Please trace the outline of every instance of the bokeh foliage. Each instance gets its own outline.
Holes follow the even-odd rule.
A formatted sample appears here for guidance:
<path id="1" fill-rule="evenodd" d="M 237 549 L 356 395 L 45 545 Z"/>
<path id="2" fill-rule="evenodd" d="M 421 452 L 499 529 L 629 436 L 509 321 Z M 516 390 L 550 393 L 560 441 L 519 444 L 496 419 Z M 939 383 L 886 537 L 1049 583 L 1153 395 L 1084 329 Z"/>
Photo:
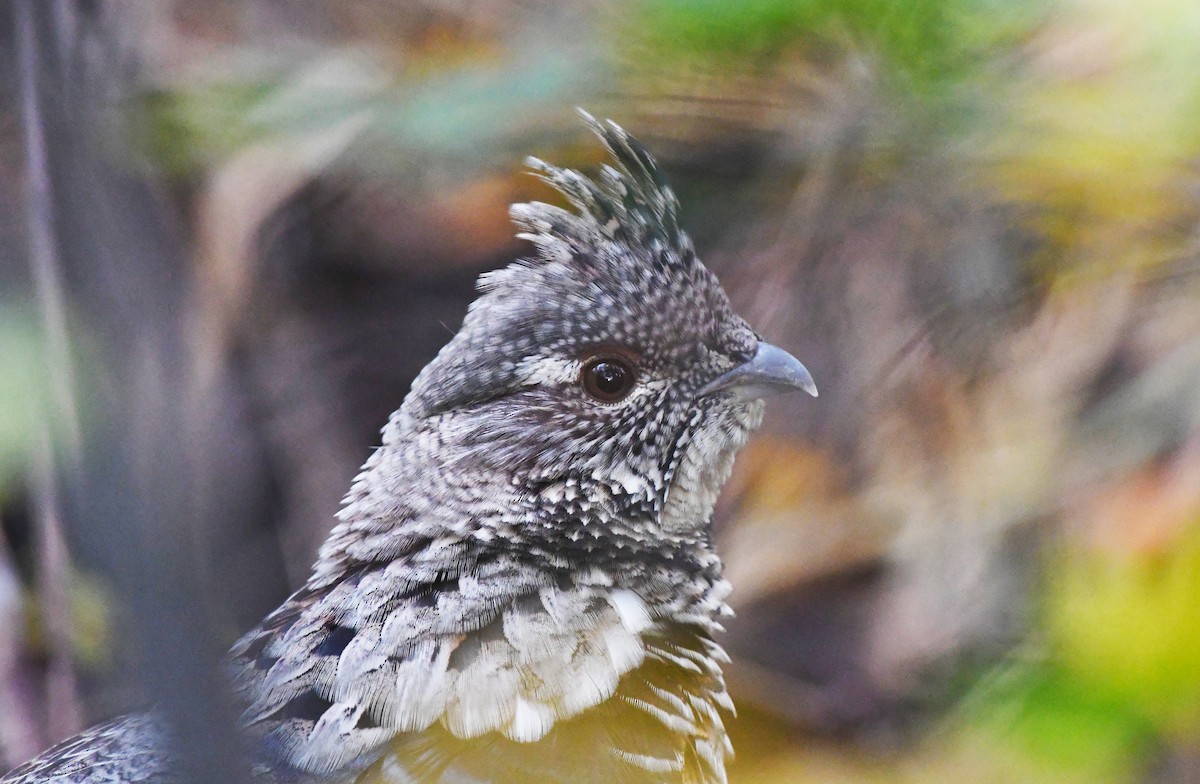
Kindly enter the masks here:
<path id="1" fill-rule="evenodd" d="M 227 28 L 199 55 L 164 58 L 135 103 L 135 158 L 151 171 L 195 188 L 187 209 L 211 207 L 220 196 L 204 189 L 238 161 L 313 140 L 313 170 L 342 183 L 359 178 L 414 204 L 442 201 L 470 227 L 503 207 L 520 157 L 531 152 L 582 166 L 596 161 L 576 145 L 569 107 L 599 110 L 646 134 L 670 166 L 689 217 L 726 271 L 798 298 L 811 285 L 840 313 L 814 341 L 839 346 L 837 338 L 906 285 L 933 303 L 913 317 L 917 336 L 883 334 L 873 342 L 900 345 L 887 359 L 851 357 L 880 397 L 822 383 L 822 400 L 842 401 L 861 429 L 831 446 L 833 427 L 774 431 L 747 455 L 735 484 L 730 566 L 751 552 L 740 591 L 805 591 L 822 569 L 897 568 L 916 551 L 962 535 L 990 539 L 1033 531 L 1028 592 L 1002 595 L 1026 621 L 1019 640 L 901 680 L 938 709 L 889 736 L 888 728 L 800 727 L 756 705 L 742 715 L 735 780 L 746 782 L 1136 782 L 1149 780 L 1159 759 L 1195 758 L 1200 742 L 1200 481 L 1200 410 L 1193 401 L 1200 362 L 1200 260 L 1200 6 L 1187 0 L 636 0 L 607 7 L 490 15 L 481 8 L 448 17 L 398 11 L 396 42 L 369 18 L 301 47 L 245 36 L 216 8 L 209 13 Z M 47 380 L 39 322 L 24 307 L 0 305 L 0 493 L 27 469 Z M 834 224 L 866 248 L 894 246 L 896 258 L 838 289 L 817 262 L 825 203 L 841 200 L 855 219 Z M 955 292 L 932 289 L 932 267 L 957 284 L 1000 290 L 987 271 L 1002 268 L 1001 314 L 945 303 Z M 967 234 L 1001 225 L 978 245 L 949 243 L 960 218 Z M 913 536 L 914 522 L 941 514 L 945 527 Z M 844 541 L 828 542 L 834 527 L 854 528 Z M 825 265 L 853 266 L 850 252 Z M 929 263 L 904 267 L 904 252 Z M 797 258 L 801 272 L 775 274 Z"/>

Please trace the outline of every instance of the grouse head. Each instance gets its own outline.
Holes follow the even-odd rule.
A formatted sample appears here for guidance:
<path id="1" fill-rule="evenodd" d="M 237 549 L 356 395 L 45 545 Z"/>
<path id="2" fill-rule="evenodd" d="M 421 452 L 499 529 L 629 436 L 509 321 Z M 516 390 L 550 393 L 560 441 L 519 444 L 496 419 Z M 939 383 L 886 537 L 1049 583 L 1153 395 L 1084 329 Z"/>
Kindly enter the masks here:
<path id="1" fill-rule="evenodd" d="M 616 124 L 583 115 L 616 163 L 602 167 L 596 180 L 531 158 L 528 165 L 567 199 L 574 211 L 543 203 L 514 204 L 511 215 L 538 253 L 480 278 L 479 292 L 459 332 L 417 379 L 393 429 L 395 440 L 410 439 L 412 430 L 437 434 L 440 473 L 475 477 L 493 476 L 519 499 L 535 528 L 556 539 L 583 543 L 615 537 L 631 545 L 650 538 L 658 545 L 701 537 L 735 453 L 762 418 L 761 396 L 797 387 L 817 394 L 810 375 L 796 359 L 763 341 L 733 309 L 717 278 L 698 260 L 690 240 L 678 224 L 678 202 L 649 153 Z"/>

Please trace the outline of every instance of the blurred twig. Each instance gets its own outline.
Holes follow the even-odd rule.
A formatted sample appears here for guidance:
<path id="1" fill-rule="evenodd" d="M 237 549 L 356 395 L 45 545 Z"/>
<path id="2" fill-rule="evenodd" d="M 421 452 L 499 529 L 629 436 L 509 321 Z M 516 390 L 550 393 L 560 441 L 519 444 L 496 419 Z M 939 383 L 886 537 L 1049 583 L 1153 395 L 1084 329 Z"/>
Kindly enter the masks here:
<path id="1" fill-rule="evenodd" d="M 16 0 L 14 7 L 19 82 L 22 102 L 22 126 L 26 166 L 26 194 L 29 261 L 46 338 L 52 410 L 47 413 L 61 423 L 71 461 L 76 467 L 80 459 L 82 441 L 70 355 L 59 253 L 54 236 L 55 217 L 47 148 L 46 124 L 39 96 L 36 34 L 32 6 L 41 0 Z"/>
<path id="2" fill-rule="evenodd" d="M 61 525 L 60 496 L 56 480 L 49 436 L 44 429 L 37 445 L 33 472 L 37 539 L 37 585 L 41 611 L 40 618 L 45 634 L 47 659 L 46 706 L 46 723 L 48 736 L 56 741 L 80 731 L 83 726 L 82 708 L 79 702 L 77 679 L 72 657 L 72 643 L 70 593 L 70 567 Z"/>
<path id="3" fill-rule="evenodd" d="M 182 396 L 186 364 L 179 334 L 178 271 L 182 256 L 147 182 L 112 164 L 114 148 L 97 143 L 131 138 L 115 108 L 128 97 L 134 73 L 121 56 L 122 36 L 129 26 L 120 5 L 72 0 L 18 0 L 13 9 L 20 49 L 29 180 L 31 264 L 50 347 L 54 398 L 49 415 L 67 427 L 68 493 L 83 501 L 70 507 L 74 537 L 120 589 L 139 648 L 138 678 L 179 739 L 180 781 L 235 782 L 243 779 L 233 718 L 218 665 L 224 646 L 205 598 L 211 594 L 197 562 L 193 536 L 206 507 L 194 495 L 193 457 L 186 437 L 165 439 L 166 433 L 188 434 L 189 413 Z M 70 369 L 62 278 L 66 277 L 83 305 L 91 305 L 109 340 L 126 339 L 129 360 L 107 363 L 113 389 L 130 390 L 117 404 L 116 421 L 158 426 L 133 432 L 117 427 L 106 433 L 105 448 L 81 470 L 79 420 Z M 64 620 L 63 576 L 65 560 L 59 535 L 49 446 L 40 469 L 43 573 L 51 628 Z M 65 693 L 70 682 L 60 677 L 50 688 Z"/>
<path id="4" fill-rule="evenodd" d="M 32 7 L 35 0 L 17 0 L 14 6 L 22 112 L 22 127 L 26 159 L 29 261 L 44 332 L 50 388 L 49 407 L 42 416 L 61 424 L 72 473 L 77 473 L 81 458 L 82 440 L 70 354 L 60 259 L 54 236 L 53 196 L 48 159 L 46 124 L 39 97 L 36 34 Z M 59 739 L 81 730 L 82 720 L 70 650 L 69 566 L 61 528 L 54 456 L 48 429 L 44 426 L 37 445 L 34 472 L 38 542 L 38 584 L 49 659 L 47 687 L 47 727 L 50 738 Z"/>
<path id="5" fill-rule="evenodd" d="M 77 474 L 81 458 L 82 440 L 70 354 L 60 259 L 54 233 L 53 195 L 49 167 L 46 126 L 39 95 L 36 35 L 32 5 L 35 0 L 17 0 L 14 6 L 26 168 L 26 192 L 29 261 L 44 332 L 50 388 L 48 409 L 42 412 L 45 422 L 52 420 L 61 426 L 72 474 Z M 47 732 L 56 741 L 82 729 L 82 715 L 70 650 L 69 566 L 60 523 L 55 463 L 48 426 L 43 426 L 37 447 L 33 472 L 38 536 L 38 582 L 48 653 L 47 698 Z"/>

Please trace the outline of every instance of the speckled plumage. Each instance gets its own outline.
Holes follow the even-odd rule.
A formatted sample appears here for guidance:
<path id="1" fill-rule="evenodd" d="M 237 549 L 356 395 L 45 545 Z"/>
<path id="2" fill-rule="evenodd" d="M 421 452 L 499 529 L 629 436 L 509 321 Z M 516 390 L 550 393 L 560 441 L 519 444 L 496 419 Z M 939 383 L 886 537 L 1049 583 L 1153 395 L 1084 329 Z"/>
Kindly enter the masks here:
<path id="1" fill-rule="evenodd" d="M 677 225 L 677 202 L 646 151 L 616 126 L 586 118 L 616 159 L 595 181 L 532 159 L 531 166 L 566 197 L 576 211 L 538 203 L 513 206 L 512 215 L 538 255 L 485 276 L 462 328 L 419 377 L 355 482 L 307 584 L 233 647 L 231 664 L 262 774 L 280 782 L 723 782 L 730 749 L 723 722 L 732 711 L 719 666 L 726 657 L 714 640 L 729 589 L 708 537 L 712 507 L 738 450 L 761 419 L 762 403 L 751 396 L 701 390 L 754 358 L 760 344 Z M 2 783 L 164 781 L 160 734 L 151 719 L 137 718 L 96 730 L 71 743 L 92 761 L 108 760 L 124 741 L 130 776 L 124 779 L 65 765 L 62 751 L 9 775 Z M 586 362 L 595 355 L 617 355 L 636 372 L 636 384 L 619 402 L 601 402 L 586 395 L 579 382 Z"/>
<path id="2" fill-rule="evenodd" d="M 147 714 L 121 718 L 95 726 L 78 735 L 52 747 L 37 758 L 8 773 L 1 781 L 6 784 L 168 784 L 173 783 L 169 768 L 171 760 L 170 745 L 156 719 Z"/>

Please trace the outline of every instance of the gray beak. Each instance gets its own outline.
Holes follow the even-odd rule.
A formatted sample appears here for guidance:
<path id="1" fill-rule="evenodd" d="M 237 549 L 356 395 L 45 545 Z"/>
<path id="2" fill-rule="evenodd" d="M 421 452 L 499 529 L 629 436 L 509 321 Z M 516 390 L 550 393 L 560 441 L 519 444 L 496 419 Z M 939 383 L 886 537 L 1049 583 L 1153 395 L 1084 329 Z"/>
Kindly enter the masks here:
<path id="1" fill-rule="evenodd" d="M 726 390 L 734 392 L 743 399 L 756 399 L 801 389 L 816 397 L 818 393 L 811 375 L 804 365 L 786 351 L 765 342 L 760 342 L 757 351 L 751 359 L 719 376 L 700 389 L 696 396 L 703 396 Z"/>

